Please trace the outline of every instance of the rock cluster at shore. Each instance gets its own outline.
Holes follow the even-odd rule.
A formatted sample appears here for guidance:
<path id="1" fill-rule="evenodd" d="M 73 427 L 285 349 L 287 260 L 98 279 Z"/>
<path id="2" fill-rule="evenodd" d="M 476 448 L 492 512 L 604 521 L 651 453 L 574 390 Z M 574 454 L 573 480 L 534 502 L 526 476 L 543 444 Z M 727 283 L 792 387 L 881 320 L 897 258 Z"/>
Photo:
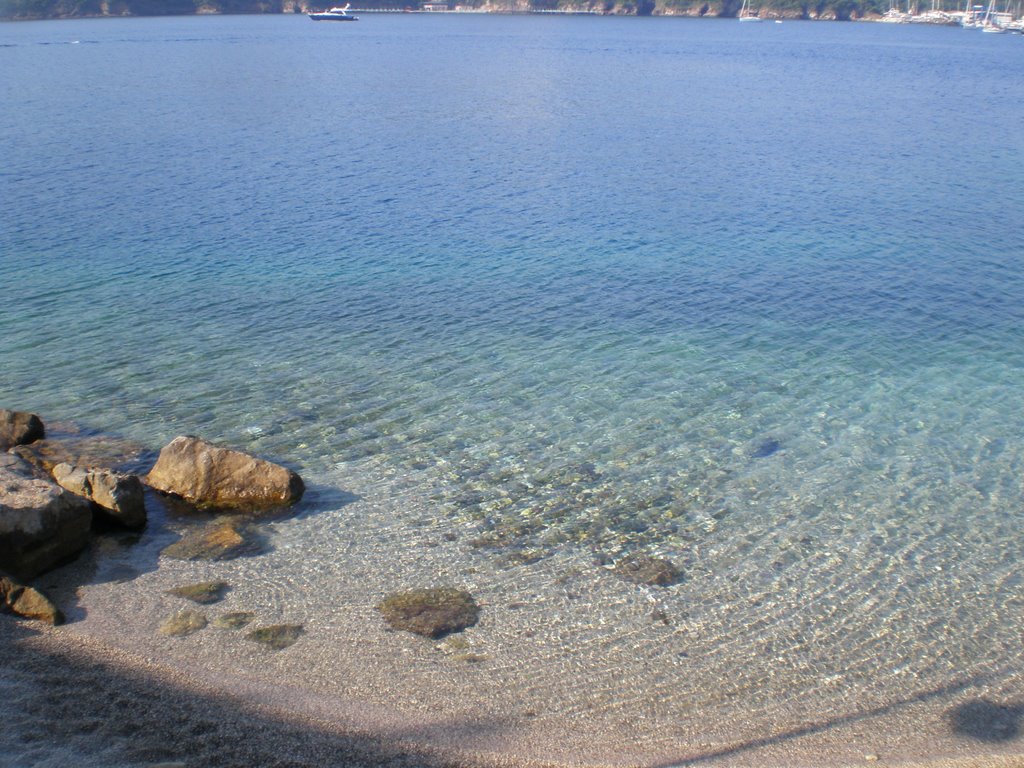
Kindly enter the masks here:
<path id="1" fill-rule="evenodd" d="M 298 474 L 279 465 L 190 436 L 179 436 L 166 446 L 146 478 L 117 470 L 112 449 L 102 439 L 98 448 L 79 440 L 47 440 L 44 424 L 37 414 L 0 409 L 0 488 L 0 609 L 58 624 L 61 612 L 41 607 L 44 596 L 21 583 L 69 561 L 87 546 L 93 528 L 100 523 L 137 531 L 146 526 L 145 486 L 207 512 L 232 514 L 189 534 L 166 550 L 167 556 L 188 559 L 225 559 L 262 550 L 261 540 L 247 515 L 292 505 L 301 499 L 305 486 Z"/>
<path id="2" fill-rule="evenodd" d="M 173 559 L 216 561 L 261 554 L 266 546 L 258 523 L 267 513 L 289 507 L 301 500 L 305 486 L 297 473 L 280 465 L 191 436 L 176 436 L 162 451 L 144 478 L 124 471 L 123 446 L 116 439 L 76 440 L 47 439 L 43 421 L 34 414 L 0 410 L 0 468 L 0 609 L 55 624 L 63 620 L 60 611 L 35 589 L 21 583 L 74 558 L 87 544 L 96 522 L 137 531 L 147 524 L 145 497 L 148 488 L 172 500 L 172 504 L 202 511 L 207 522 L 193 525 L 179 540 L 163 548 L 161 555 Z M 482 610 L 472 595 L 461 589 L 445 586 L 390 593 L 376 606 L 382 618 L 391 628 L 433 639 L 443 638 L 476 625 Z M 616 577 L 643 587 L 665 588 L 681 580 L 682 571 L 671 561 L 641 553 L 626 554 L 609 566 L 610 559 L 597 559 Z M 185 608 L 164 620 L 160 633 L 181 638 L 211 626 L 221 629 L 239 629 L 256 620 L 256 613 L 237 611 L 209 618 L 193 608 Z M 304 633 L 301 624 L 284 624 L 250 630 L 245 637 L 275 651 L 291 646 Z M 166 593 L 203 606 L 219 602 L 231 588 L 225 581 L 215 580 L 173 588 Z M 462 654 L 471 661 L 486 658 L 477 654 Z M 655 615 L 655 619 L 668 624 L 668 617 Z M 449 645 L 462 638 L 447 637 Z"/>

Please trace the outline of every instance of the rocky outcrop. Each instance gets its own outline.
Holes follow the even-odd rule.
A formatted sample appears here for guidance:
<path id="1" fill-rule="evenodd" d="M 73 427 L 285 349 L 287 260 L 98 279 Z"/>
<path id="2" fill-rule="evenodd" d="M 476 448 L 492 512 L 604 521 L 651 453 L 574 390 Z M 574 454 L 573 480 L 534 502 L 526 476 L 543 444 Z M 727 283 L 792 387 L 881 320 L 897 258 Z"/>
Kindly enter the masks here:
<path id="1" fill-rule="evenodd" d="M 60 463 L 53 467 L 52 474 L 55 481 L 63 488 L 94 503 L 102 515 L 128 528 L 137 529 L 144 527 L 146 520 L 146 512 L 144 502 L 144 488 L 141 481 L 137 476 L 104 469 L 91 469 L 76 467 L 66 463 Z"/>
<path id="2" fill-rule="evenodd" d="M 146 478 L 146 483 L 156 490 L 180 497 L 200 508 L 209 510 L 256 511 L 291 505 L 302 497 L 304 485 L 299 475 L 284 467 L 239 451 L 219 447 L 194 436 L 178 436 L 162 449 L 156 464 Z"/>
<path id="3" fill-rule="evenodd" d="M 378 607 L 386 622 L 394 628 L 433 638 L 438 638 L 464 629 L 475 624 L 479 616 L 479 608 L 472 596 L 468 592 L 451 588 L 435 588 L 414 590 L 389 594 Z"/>
<path id="4" fill-rule="evenodd" d="M 44 594 L 33 588 L 22 584 L 10 576 L 0 573 L 0 608 L 19 616 L 44 622 L 53 625 L 63 624 L 64 618 L 62 613 Z"/>
<path id="5" fill-rule="evenodd" d="M 49 479 L 41 476 L 31 465 L 13 454 L 0 455 L 0 568 L 20 578 L 29 579 L 65 561 L 80 551 L 87 543 L 92 517 L 92 511 L 89 502 L 65 490 Z"/>
<path id="6" fill-rule="evenodd" d="M 26 444 L 42 439 L 45 434 L 44 426 L 41 420 L 36 414 L 0 409 L 0 451 L 5 451 L 14 446 Z"/>

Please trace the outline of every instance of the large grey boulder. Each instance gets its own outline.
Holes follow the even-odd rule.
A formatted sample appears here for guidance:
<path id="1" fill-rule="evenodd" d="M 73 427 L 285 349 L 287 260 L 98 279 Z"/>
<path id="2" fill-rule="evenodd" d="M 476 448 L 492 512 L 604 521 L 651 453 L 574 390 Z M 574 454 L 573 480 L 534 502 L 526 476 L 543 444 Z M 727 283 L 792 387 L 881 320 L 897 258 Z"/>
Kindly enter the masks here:
<path id="1" fill-rule="evenodd" d="M 218 447 L 200 438 L 192 436 L 178 436 L 162 449 L 156 464 L 146 478 L 146 483 L 156 490 L 178 496 L 199 507 L 210 510 L 254 511 L 290 505 L 298 501 L 304 492 L 304 484 L 298 474 L 284 467 L 239 451 Z"/>
<path id="2" fill-rule="evenodd" d="M 63 488 L 94 503 L 103 515 L 126 527 L 134 529 L 142 528 L 146 522 L 146 512 L 144 504 L 144 488 L 140 479 L 135 475 L 120 473 L 107 469 L 91 469 L 73 466 L 67 463 L 60 463 L 53 467 L 52 474 L 55 481 Z"/>
<path id="3" fill-rule="evenodd" d="M 91 506 L 88 501 L 65 490 L 49 479 L 39 475 L 31 465 L 13 454 L 1 454 L 0 459 L 0 568 L 22 579 L 29 579 L 63 562 L 81 550 L 87 544 L 92 518 Z"/>
<path id="4" fill-rule="evenodd" d="M 29 413 L 0 409 L 0 450 L 5 451 L 14 446 L 30 443 L 43 438 L 45 432 L 43 423 L 37 415 Z"/>

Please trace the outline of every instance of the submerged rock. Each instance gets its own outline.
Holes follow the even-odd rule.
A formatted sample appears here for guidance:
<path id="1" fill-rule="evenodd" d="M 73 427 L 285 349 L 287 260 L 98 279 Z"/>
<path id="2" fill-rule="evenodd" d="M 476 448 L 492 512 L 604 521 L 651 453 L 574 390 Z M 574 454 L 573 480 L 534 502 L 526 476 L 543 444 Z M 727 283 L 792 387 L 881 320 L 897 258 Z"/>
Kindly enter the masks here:
<path id="1" fill-rule="evenodd" d="M 168 618 L 160 627 L 160 633 L 171 636 L 186 636 L 202 629 L 206 627 L 208 622 L 205 615 L 197 611 L 185 609 Z"/>
<path id="2" fill-rule="evenodd" d="M 633 583 L 651 586 L 667 586 L 677 582 L 682 573 L 671 561 L 644 554 L 632 554 L 618 560 L 611 570 L 617 576 Z"/>
<path id="3" fill-rule="evenodd" d="M 212 623 L 217 628 L 234 630 L 242 628 L 252 622 L 255 618 L 255 614 L 251 612 L 239 611 L 234 612 L 229 612 L 215 618 Z"/>
<path id="4" fill-rule="evenodd" d="M 254 511 L 290 505 L 300 500 L 304 491 L 304 485 L 299 475 L 284 467 L 239 451 L 219 447 L 194 436 L 178 436 L 162 449 L 156 464 L 146 477 L 146 483 L 158 491 L 178 496 L 198 507 L 212 511 L 227 510 Z"/>
<path id="5" fill-rule="evenodd" d="M 189 532 L 180 540 L 164 548 L 161 554 L 175 559 L 188 560 L 226 560 L 258 554 L 263 551 L 263 540 L 253 525 L 239 518 L 231 518 L 214 522 Z"/>
<path id="6" fill-rule="evenodd" d="M 144 527 L 146 520 L 143 485 L 137 476 L 105 469 L 88 469 L 61 462 L 53 467 L 52 474 L 55 480 L 60 486 L 73 493 L 93 502 L 104 516 L 128 528 L 137 529 Z"/>
<path id="7" fill-rule="evenodd" d="M 41 439 L 29 444 L 16 446 L 12 451 L 30 463 L 48 473 L 58 464 L 63 463 L 91 469 L 100 468 L 119 470 L 136 467 L 146 451 L 141 445 L 123 438 L 107 435 L 95 435 Z"/>
<path id="8" fill-rule="evenodd" d="M 0 451 L 5 451 L 15 446 L 31 443 L 44 438 L 45 434 L 44 424 L 36 414 L 0 409 Z"/>
<path id="9" fill-rule="evenodd" d="M 246 634 L 245 638 L 264 645 L 273 650 L 280 650 L 288 647 L 296 642 L 304 631 L 303 626 L 283 624 L 270 626 L 256 629 Z"/>
<path id="10" fill-rule="evenodd" d="M 0 574 L 0 607 L 14 614 L 22 617 L 41 621 L 53 625 L 63 624 L 64 618 L 62 613 L 44 594 L 33 588 L 22 584 L 8 576 Z"/>
<path id="11" fill-rule="evenodd" d="M 196 603 L 206 605 L 215 603 L 221 600 L 226 592 L 230 587 L 227 582 L 217 580 L 215 581 L 203 582 L 174 588 L 167 590 L 167 594 L 187 599 Z"/>
<path id="12" fill-rule="evenodd" d="M 22 579 L 29 579 L 70 559 L 87 544 L 92 518 L 91 506 L 87 501 L 66 491 L 51 480 L 40 476 L 32 466 L 17 456 L 6 454 L 0 457 L 0 568 Z"/>
<path id="13" fill-rule="evenodd" d="M 773 455 L 782 448 L 782 444 L 777 440 L 773 438 L 769 438 L 758 444 L 750 453 L 751 458 L 764 458 Z"/>
<path id="14" fill-rule="evenodd" d="M 434 588 L 414 590 L 389 594 L 378 606 L 386 622 L 394 628 L 433 638 L 438 638 L 453 632 L 460 631 L 477 623 L 480 610 L 470 593 L 452 588 Z"/>

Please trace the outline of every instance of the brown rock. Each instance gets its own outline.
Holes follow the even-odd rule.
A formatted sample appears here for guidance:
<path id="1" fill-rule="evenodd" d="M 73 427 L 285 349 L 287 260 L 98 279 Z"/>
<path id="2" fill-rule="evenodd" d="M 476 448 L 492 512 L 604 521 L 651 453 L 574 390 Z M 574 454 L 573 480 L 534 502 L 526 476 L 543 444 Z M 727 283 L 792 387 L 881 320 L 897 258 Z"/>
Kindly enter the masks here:
<path id="1" fill-rule="evenodd" d="M 239 451 L 218 447 L 197 437 L 178 436 L 162 449 L 158 460 L 146 479 L 146 483 L 157 490 L 178 496 L 199 507 L 213 511 L 222 510 L 253 511 L 290 505 L 298 501 L 304 492 L 304 485 L 299 475 L 284 467 Z"/>
<path id="2" fill-rule="evenodd" d="M 160 627 L 160 633 L 171 636 L 184 636 L 200 630 L 206 627 L 208 622 L 205 615 L 196 611 L 186 609 L 168 618 Z"/>
<path id="3" fill-rule="evenodd" d="M 14 446 L 30 443 L 43 438 L 45 433 L 44 425 L 38 416 L 30 413 L 13 411 L 5 409 L 0 409 L 0 450 L 5 451 Z"/>
<path id="4" fill-rule="evenodd" d="M 120 469 L 138 463 L 145 449 L 136 443 L 126 439 L 109 435 L 93 435 L 42 439 L 29 444 L 15 447 L 12 451 L 30 463 L 48 473 L 59 463 L 67 463 L 75 467 Z"/>
<path id="5" fill-rule="evenodd" d="M 0 606 L 14 614 L 22 617 L 41 621 L 53 625 L 63 624 L 64 618 L 62 613 L 44 594 L 33 588 L 22 584 L 8 576 L 0 575 Z"/>
<path id="6" fill-rule="evenodd" d="M 92 517 L 91 507 L 87 501 L 66 491 L 51 480 L 39 476 L 32 466 L 15 456 L 5 454 L 0 462 L 0 568 L 22 579 L 29 579 L 69 559 L 87 544 Z"/>
<path id="7" fill-rule="evenodd" d="M 243 611 L 236 611 L 227 613 L 217 617 L 213 620 L 213 624 L 216 628 L 235 630 L 242 628 L 252 622 L 256 617 L 255 613 Z"/>
<path id="8" fill-rule="evenodd" d="M 624 557 L 616 562 L 612 570 L 617 576 L 633 583 L 651 586 L 667 586 L 674 583 L 679 579 L 681 572 L 674 564 L 665 559 L 657 558 L 644 554 L 635 554 Z"/>
<path id="9" fill-rule="evenodd" d="M 263 542 L 254 526 L 239 518 L 230 518 L 225 520 L 219 520 L 189 532 L 178 541 L 164 548 L 162 554 L 168 557 L 184 560 L 228 560 L 243 556 L 258 554 L 263 551 Z"/>
<path id="10" fill-rule="evenodd" d="M 304 631 L 302 625 L 274 625 L 253 630 L 246 634 L 245 638 L 264 645 L 273 650 L 280 650 L 288 647 L 295 643 Z"/>
<path id="11" fill-rule="evenodd" d="M 144 527 L 146 520 L 146 512 L 144 502 L 144 489 L 140 479 L 136 476 L 105 469 L 88 469 L 61 462 L 53 467 L 52 474 L 56 482 L 62 487 L 93 502 L 99 509 L 103 515 L 128 528 L 137 529 Z"/>
<path id="12" fill-rule="evenodd" d="M 178 587 L 167 590 L 167 594 L 187 599 L 199 604 L 212 604 L 221 600 L 229 587 L 227 582 L 216 580 L 217 581 L 204 582 Z"/>
<path id="13" fill-rule="evenodd" d="M 413 590 L 389 594 L 378 607 L 387 623 L 394 628 L 433 638 L 438 638 L 453 632 L 460 631 L 477 623 L 480 609 L 469 592 L 450 588 L 434 588 Z"/>

